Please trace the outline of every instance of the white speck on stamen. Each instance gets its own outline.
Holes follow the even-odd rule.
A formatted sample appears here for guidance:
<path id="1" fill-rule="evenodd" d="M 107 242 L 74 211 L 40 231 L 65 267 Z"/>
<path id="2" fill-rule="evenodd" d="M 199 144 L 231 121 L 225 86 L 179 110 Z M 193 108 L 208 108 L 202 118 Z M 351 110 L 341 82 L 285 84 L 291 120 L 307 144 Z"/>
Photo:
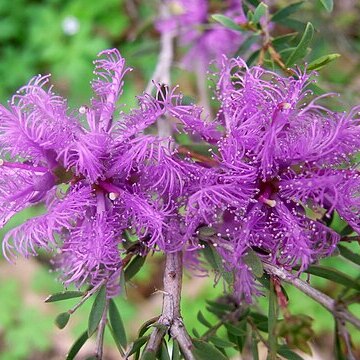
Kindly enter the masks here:
<path id="1" fill-rule="evenodd" d="M 0 159 L 0 165 L 1 167 L 4 163 L 4 160 L 2 159 Z"/>
<path id="2" fill-rule="evenodd" d="M 78 111 L 79 111 L 80 114 L 85 114 L 87 109 L 87 107 L 83 105 L 83 106 L 80 107 Z"/>
<path id="3" fill-rule="evenodd" d="M 109 199 L 113 201 L 113 200 L 117 199 L 119 195 L 117 194 L 118 193 L 110 192 L 108 196 L 109 196 Z"/>

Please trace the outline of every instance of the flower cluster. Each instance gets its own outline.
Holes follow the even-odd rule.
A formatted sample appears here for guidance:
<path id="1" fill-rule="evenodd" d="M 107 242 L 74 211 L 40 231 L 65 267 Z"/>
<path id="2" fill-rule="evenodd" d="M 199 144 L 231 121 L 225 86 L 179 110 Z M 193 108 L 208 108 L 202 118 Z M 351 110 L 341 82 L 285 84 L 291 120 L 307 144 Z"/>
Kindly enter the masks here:
<path id="1" fill-rule="evenodd" d="M 218 153 L 212 154 L 218 165 L 203 171 L 199 190 L 189 197 L 189 212 L 188 221 L 192 228 L 204 223 L 216 229 L 217 237 L 213 241 L 228 267 L 237 273 L 236 290 L 249 301 L 256 288 L 251 270 L 243 260 L 249 250 L 255 251 L 263 260 L 290 269 L 296 266 L 302 271 L 319 258 L 331 254 L 340 238 L 339 234 L 327 226 L 325 220 L 334 210 L 352 226 L 354 230 L 359 231 L 360 220 L 359 195 L 360 178 L 357 164 L 351 164 L 352 155 L 360 150 L 360 107 L 355 108 L 348 114 L 334 112 L 321 105 L 322 96 L 315 99 L 309 87 L 311 83 L 310 75 L 298 72 L 291 77 L 284 77 L 259 67 L 248 68 L 243 59 L 224 59 L 218 77 L 217 92 L 220 105 L 217 120 L 224 130 L 222 138 L 217 143 Z"/>
<path id="2" fill-rule="evenodd" d="M 95 95 L 89 106 L 82 106 L 76 111 L 69 111 L 65 100 L 54 94 L 48 85 L 49 77 L 37 76 L 17 92 L 7 107 L 0 106 L 0 224 L 4 224 L 16 213 L 34 204 L 42 203 L 46 208 L 45 214 L 30 219 L 6 235 L 3 244 L 4 253 L 10 260 L 18 253 L 25 256 L 36 255 L 39 248 L 55 252 L 55 262 L 61 272 L 65 284 L 97 284 L 106 279 L 109 297 L 118 293 L 118 278 L 122 268 L 123 239 L 125 230 L 137 237 L 143 253 L 151 249 L 167 252 L 188 251 L 193 265 L 197 262 L 193 255 L 204 245 L 197 238 L 200 227 L 214 228 L 215 235 L 204 239 L 217 249 L 228 270 L 234 272 L 235 291 L 248 302 L 257 291 L 254 275 L 244 259 L 251 250 L 264 261 L 291 269 L 295 267 L 302 271 L 319 258 L 331 254 L 340 238 L 339 234 L 327 226 L 324 219 L 336 210 L 356 231 L 360 232 L 360 175 L 351 157 L 360 149 L 360 120 L 358 107 L 347 114 L 334 112 L 321 105 L 321 98 L 314 98 L 308 89 L 311 82 L 309 75 L 297 71 L 292 77 L 284 77 L 259 67 L 248 68 L 244 60 L 223 58 L 218 76 L 217 95 L 220 105 L 216 119 L 212 123 L 203 117 L 200 107 L 184 104 L 181 95 L 163 85 L 156 85 L 156 95 L 144 94 L 138 98 L 139 107 L 126 114 L 116 114 L 117 102 L 122 92 L 124 74 L 130 71 L 116 49 L 103 51 L 95 62 L 96 79 L 91 83 Z M 152 127 L 160 117 L 165 117 L 178 129 L 212 144 L 214 149 L 211 158 L 204 156 L 199 160 L 194 153 L 184 157 L 174 140 L 153 135 Z M 191 23 L 202 17 L 194 12 Z"/>
<path id="3" fill-rule="evenodd" d="M 146 247 L 172 252 L 183 247 L 183 241 L 179 210 L 183 203 L 193 172 L 191 163 L 186 163 L 178 156 L 173 140 L 143 133 L 159 118 L 167 114 L 191 130 L 203 125 L 199 117 L 201 112 L 196 107 L 181 104 L 181 96 L 159 86 L 157 99 L 147 94 L 139 97 L 139 108 L 128 114 L 120 114 L 119 121 L 114 121 L 117 101 L 122 92 L 123 76 L 129 71 L 118 51 L 114 49 L 100 53 L 95 63 L 96 79 L 91 83 L 95 95 L 90 106 L 81 106 L 77 112 L 69 111 L 65 100 L 54 94 L 48 84 L 49 76 L 37 76 L 19 90 L 7 107 L 0 106 L 0 198 L 1 204 L 0 221 L 3 226 L 15 213 L 33 204 L 45 203 L 46 214 L 31 219 L 6 234 L 3 244 L 4 255 L 10 260 L 17 253 L 27 256 L 36 255 L 39 248 L 58 252 L 55 262 L 62 272 L 65 284 L 75 283 L 78 287 L 86 282 L 95 285 L 106 278 L 113 280 L 108 283 L 109 294 L 117 292 L 117 278 L 122 268 L 121 253 L 122 234 L 125 229 L 133 232 Z"/>

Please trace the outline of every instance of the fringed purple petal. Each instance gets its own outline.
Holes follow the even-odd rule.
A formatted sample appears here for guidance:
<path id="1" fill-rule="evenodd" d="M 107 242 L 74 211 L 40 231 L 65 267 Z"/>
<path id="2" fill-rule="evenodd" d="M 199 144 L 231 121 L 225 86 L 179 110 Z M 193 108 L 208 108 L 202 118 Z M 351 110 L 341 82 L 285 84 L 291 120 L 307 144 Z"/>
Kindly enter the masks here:
<path id="1" fill-rule="evenodd" d="M 81 224 L 72 230 L 65 240 L 64 244 L 61 249 L 61 257 L 58 264 L 62 273 L 62 277 L 66 285 L 73 283 L 79 287 L 86 282 L 95 286 L 104 279 L 108 279 L 113 273 L 117 273 L 121 266 L 121 261 L 118 247 L 119 241 L 119 235 L 116 231 L 117 219 L 109 217 L 103 213 L 90 218 L 85 219 Z"/>
<path id="2" fill-rule="evenodd" d="M 125 59 L 121 57 L 120 52 L 116 49 L 104 50 L 98 54 L 99 59 L 95 60 L 95 69 L 94 73 L 99 77 L 92 82 L 92 87 L 96 95 L 96 98 L 92 100 L 92 106 L 97 116 L 105 131 L 110 130 L 109 125 L 111 126 L 117 100 L 121 96 L 123 89 L 123 78 L 126 73 L 133 69 L 125 68 Z"/>

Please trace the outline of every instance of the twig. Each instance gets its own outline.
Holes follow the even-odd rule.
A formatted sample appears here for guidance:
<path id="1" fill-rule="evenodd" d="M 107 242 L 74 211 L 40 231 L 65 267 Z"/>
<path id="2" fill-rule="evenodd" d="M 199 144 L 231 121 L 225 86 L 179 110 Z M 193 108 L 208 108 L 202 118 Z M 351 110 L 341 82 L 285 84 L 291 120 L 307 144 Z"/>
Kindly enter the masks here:
<path id="1" fill-rule="evenodd" d="M 276 276 L 282 280 L 286 282 L 291 284 L 304 293 L 320 304 L 334 315 L 335 318 L 347 321 L 352 324 L 356 327 L 360 329 L 360 319 L 356 318 L 353 314 L 348 311 L 340 306 L 336 301 L 327 295 L 312 287 L 307 283 L 281 268 L 264 262 L 264 268 L 268 273 Z"/>
<path id="2" fill-rule="evenodd" d="M 107 321 L 107 311 L 109 303 L 109 300 L 107 300 L 106 305 L 104 309 L 102 317 L 98 327 L 97 333 L 96 346 L 96 359 L 97 359 L 101 360 L 103 356 L 103 350 L 104 334 L 105 328 Z"/>
<path id="3" fill-rule="evenodd" d="M 294 286 L 307 295 L 320 304 L 326 309 L 332 313 L 336 319 L 341 319 L 347 321 L 352 324 L 360 330 L 360 319 L 356 317 L 342 306 L 338 302 L 327 295 L 314 288 L 304 281 L 298 278 L 292 274 L 281 268 L 268 263 L 263 262 L 264 269 L 270 274 L 276 276 L 280 279 Z M 214 238 L 208 239 L 217 246 L 220 246 L 229 251 L 234 251 L 232 244 L 226 244 L 219 242 L 217 238 L 213 237 Z"/>
<path id="4" fill-rule="evenodd" d="M 345 344 L 347 353 L 346 355 L 348 360 L 356 360 L 356 359 L 352 351 L 351 340 L 348 330 L 346 328 L 344 323 L 340 320 L 336 320 L 336 332 L 337 330 L 339 336 L 341 336 Z"/>
<path id="5" fill-rule="evenodd" d="M 106 283 L 107 279 L 104 279 L 100 282 L 86 293 L 84 297 L 75 305 L 70 309 L 68 311 L 69 314 L 72 314 L 88 299 L 103 285 Z"/>
<path id="6" fill-rule="evenodd" d="M 170 253 L 166 255 L 166 261 L 164 273 L 164 281 L 163 302 L 162 313 L 157 323 L 159 327 L 156 327 L 151 335 L 144 352 L 152 352 L 156 354 L 166 333 L 168 332 L 172 338 L 178 342 L 183 355 L 186 360 L 195 360 L 195 359 L 192 353 L 192 341 L 185 328 L 182 320 L 180 308 L 182 277 L 182 252 L 178 252 L 174 253 Z"/>
<path id="7" fill-rule="evenodd" d="M 173 61 L 174 51 L 174 47 L 173 42 L 177 33 L 176 29 L 171 31 L 163 31 L 161 35 L 160 44 L 160 51 L 158 61 L 156 67 L 152 76 L 146 88 L 146 93 L 151 93 L 152 90 L 157 82 L 162 83 L 166 85 L 170 85 L 170 72 Z M 159 136 L 164 138 L 170 136 L 172 131 L 170 122 L 165 116 L 161 116 L 157 121 L 158 133 Z M 170 14 L 167 2 L 161 2 L 160 7 L 160 13 L 162 18 L 168 18 Z"/>

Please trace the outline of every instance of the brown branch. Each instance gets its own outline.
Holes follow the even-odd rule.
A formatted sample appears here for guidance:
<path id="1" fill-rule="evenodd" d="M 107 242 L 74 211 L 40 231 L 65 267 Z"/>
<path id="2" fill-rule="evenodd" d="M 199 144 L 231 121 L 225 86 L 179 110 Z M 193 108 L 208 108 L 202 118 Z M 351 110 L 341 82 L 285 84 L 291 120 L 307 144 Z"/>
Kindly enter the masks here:
<path id="1" fill-rule="evenodd" d="M 264 262 L 264 267 L 267 272 L 272 275 L 276 276 L 280 279 L 292 285 L 307 295 L 320 304 L 326 309 L 332 313 L 336 319 L 346 321 L 352 324 L 356 327 L 360 329 L 360 320 L 347 310 L 344 308 L 333 299 L 327 295 L 312 287 L 306 282 L 296 277 L 292 274 L 281 268 Z"/>
<path id="2" fill-rule="evenodd" d="M 192 341 L 185 328 L 182 319 L 180 309 L 181 291 L 183 266 L 182 265 L 183 252 L 167 253 L 164 274 L 163 306 L 161 315 L 157 323 L 158 325 L 152 333 L 143 354 L 151 352 L 156 354 L 166 333 L 168 332 L 172 338 L 178 342 L 183 355 L 186 360 L 195 360 L 195 359 L 192 353 Z"/>

